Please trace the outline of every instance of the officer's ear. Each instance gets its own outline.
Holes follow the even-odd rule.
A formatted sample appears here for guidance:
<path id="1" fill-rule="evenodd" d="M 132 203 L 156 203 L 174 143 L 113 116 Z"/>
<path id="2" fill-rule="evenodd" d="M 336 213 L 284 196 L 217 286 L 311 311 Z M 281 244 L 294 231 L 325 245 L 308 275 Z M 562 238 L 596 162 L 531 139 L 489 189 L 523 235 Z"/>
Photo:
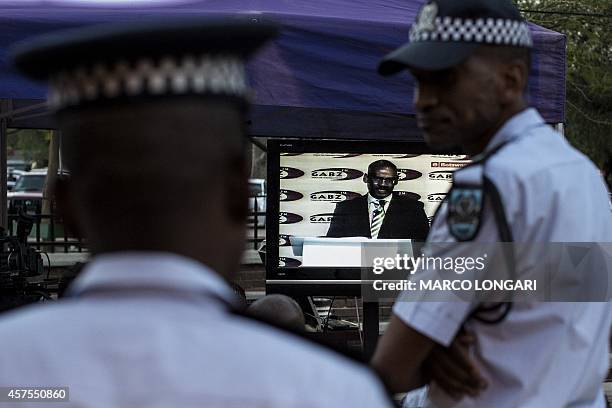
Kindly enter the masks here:
<path id="1" fill-rule="evenodd" d="M 529 71 L 527 64 L 521 59 L 514 59 L 501 64 L 500 65 L 500 73 L 503 86 L 501 94 L 502 102 L 507 104 L 511 104 L 516 101 L 524 98 L 524 94 L 527 87 Z"/>
<path id="2" fill-rule="evenodd" d="M 366 172 L 363 176 L 363 182 L 367 184 L 368 182 L 368 175 Z"/>

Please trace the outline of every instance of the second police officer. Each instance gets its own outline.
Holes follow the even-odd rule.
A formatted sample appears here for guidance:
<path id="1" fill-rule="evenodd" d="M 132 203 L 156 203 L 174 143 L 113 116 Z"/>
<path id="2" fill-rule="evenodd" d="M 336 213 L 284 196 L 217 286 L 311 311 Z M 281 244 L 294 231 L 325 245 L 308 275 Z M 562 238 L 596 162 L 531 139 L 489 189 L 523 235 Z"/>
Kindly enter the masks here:
<path id="1" fill-rule="evenodd" d="M 378 69 L 381 74 L 390 75 L 407 68 L 416 80 L 415 103 L 418 123 L 429 146 L 444 149 L 459 147 L 473 158 L 474 164 L 455 173 L 453 186 L 435 218 L 427 241 L 431 243 L 471 242 L 475 243 L 514 242 L 519 243 L 612 242 L 612 218 L 605 188 L 595 166 L 549 126 L 535 109 L 528 107 L 525 96 L 530 68 L 532 40 L 528 26 L 510 0 L 437 0 L 424 4 L 411 30 L 409 42 L 385 57 Z M 492 313 L 482 313 L 482 304 L 473 301 L 455 302 L 430 301 L 425 293 L 418 301 L 407 301 L 409 293 L 404 292 L 395 304 L 391 323 L 378 345 L 372 364 L 395 392 L 407 391 L 423 384 L 424 362 L 436 347 L 448 347 L 464 327 L 476 337 L 471 351 L 474 363 L 488 384 L 487 388 L 460 398 L 452 398 L 433 383 L 427 397 L 434 406 L 487 407 L 558 407 L 565 406 L 604 407 L 602 384 L 608 369 L 608 337 L 612 313 L 608 303 L 532 302 L 499 303 Z M 541 244 L 519 257 L 510 255 L 508 269 L 520 277 L 547 255 Z M 426 278 L 431 271 L 421 271 Z"/>

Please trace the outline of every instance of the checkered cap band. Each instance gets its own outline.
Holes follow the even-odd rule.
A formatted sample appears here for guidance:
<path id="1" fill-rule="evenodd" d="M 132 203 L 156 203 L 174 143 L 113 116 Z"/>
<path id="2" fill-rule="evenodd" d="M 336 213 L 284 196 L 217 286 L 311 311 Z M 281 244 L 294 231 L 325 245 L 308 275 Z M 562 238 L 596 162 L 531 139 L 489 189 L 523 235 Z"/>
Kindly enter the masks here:
<path id="1" fill-rule="evenodd" d="M 83 67 L 61 72 L 50 80 L 49 105 L 55 110 L 101 100 L 110 100 L 125 97 L 196 94 L 224 95 L 248 99 L 249 93 L 243 60 L 235 56 L 214 56 L 206 55 L 199 58 L 188 56 L 182 58 L 166 57 L 158 60 L 144 59 L 131 63 L 119 61 L 113 64 L 99 63 L 87 68 Z"/>
<path id="2" fill-rule="evenodd" d="M 504 19 L 467 19 L 448 17 L 436 17 L 430 26 L 424 26 L 417 23 L 412 26 L 410 33 L 410 42 L 434 41 L 451 42 L 469 42 L 496 45 L 508 45 L 531 48 L 533 45 L 532 37 L 527 24 L 523 21 Z"/>

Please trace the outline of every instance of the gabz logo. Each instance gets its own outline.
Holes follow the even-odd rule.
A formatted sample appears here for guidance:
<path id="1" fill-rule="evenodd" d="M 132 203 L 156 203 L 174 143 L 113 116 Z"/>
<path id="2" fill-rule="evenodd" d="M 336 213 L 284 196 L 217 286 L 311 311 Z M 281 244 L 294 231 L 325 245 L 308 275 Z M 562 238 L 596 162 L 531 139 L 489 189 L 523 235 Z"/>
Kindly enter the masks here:
<path id="1" fill-rule="evenodd" d="M 312 178 L 324 179 L 337 180 L 350 180 L 357 179 L 363 176 L 363 172 L 354 169 L 340 168 L 326 168 L 322 169 L 313 170 L 311 173 Z"/>
<path id="2" fill-rule="evenodd" d="M 280 212 L 279 215 L 279 224 L 290 224 L 297 223 L 303 220 L 303 217 L 297 214 L 286 212 Z"/>
<path id="3" fill-rule="evenodd" d="M 280 179 L 291 179 L 298 178 L 304 175 L 304 172 L 301 170 L 289 167 L 281 167 L 280 170 Z"/>
<path id="4" fill-rule="evenodd" d="M 333 217 L 333 213 L 322 213 L 324 214 L 319 214 L 311 215 L 310 218 L 310 222 L 313 223 L 330 223 Z"/>
<path id="5" fill-rule="evenodd" d="M 428 174 L 428 179 L 434 181 L 444 181 L 449 182 L 449 183 L 453 181 L 453 171 L 433 171 Z"/>
<path id="6" fill-rule="evenodd" d="M 418 200 L 422 197 L 418 194 L 413 192 L 403 191 L 397 191 L 397 194 L 398 196 L 407 197 L 414 200 Z"/>
<path id="7" fill-rule="evenodd" d="M 360 196 L 360 194 L 355 192 L 347 191 L 320 191 L 309 194 L 311 201 L 316 201 L 331 202 L 335 203 L 347 200 L 350 200 Z"/>
<path id="8" fill-rule="evenodd" d="M 279 267 L 289 267 L 289 268 L 293 267 L 297 267 L 301 266 L 302 263 L 298 260 L 293 258 L 285 257 L 279 257 Z"/>
<path id="9" fill-rule="evenodd" d="M 427 196 L 428 201 L 431 202 L 442 202 L 446 196 L 448 194 L 446 193 L 432 193 Z"/>
<path id="10" fill-rule="evenodd" d="M 399 182 L 400 181 L 404 181 L 417 179 L 421 177 L 422 175 L 423 174 L 418 171 L 410 169 L 398 169 Z"/>
<path id="11" fill-rule="evenodd" d="M 284 202 L 291 201 L 295 201 L 299 200 L 303 198 L 303 194 L 295 191 L 281 189 L 279 195 L 279 200 Z"/>
<path id="12" fill-rule="evenodd" d="M 291 235 L 281 234 L 279 236 L 279 246 L 283 247 L 284 246 L 291 246 L 291 244 L 290 239 Z"/>

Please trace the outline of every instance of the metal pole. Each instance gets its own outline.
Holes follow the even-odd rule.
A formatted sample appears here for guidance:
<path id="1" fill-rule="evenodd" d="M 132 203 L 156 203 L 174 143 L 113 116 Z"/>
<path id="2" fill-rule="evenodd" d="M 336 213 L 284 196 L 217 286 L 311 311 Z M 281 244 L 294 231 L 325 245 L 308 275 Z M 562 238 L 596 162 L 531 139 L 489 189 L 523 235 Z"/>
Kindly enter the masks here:
<path id="1" fill-rule="evenodd" d="M 0 202 L 0 227 L 8 229 L 8 218 L 7 185 L 7 132 L 10 110 L 11 112 L 11 101 L 8 99 L 0 99 L 0 114 L 2 114 L 0 121 L 0 197 L 4 197 Z"/>
<path id="2" fill-rule="evenodd" d="M 379 302 L 369 302 L 363 301 L 363 316 L 364 356 L 368 362 L 371 359 L 374 353 L 379 335 Z"/>

